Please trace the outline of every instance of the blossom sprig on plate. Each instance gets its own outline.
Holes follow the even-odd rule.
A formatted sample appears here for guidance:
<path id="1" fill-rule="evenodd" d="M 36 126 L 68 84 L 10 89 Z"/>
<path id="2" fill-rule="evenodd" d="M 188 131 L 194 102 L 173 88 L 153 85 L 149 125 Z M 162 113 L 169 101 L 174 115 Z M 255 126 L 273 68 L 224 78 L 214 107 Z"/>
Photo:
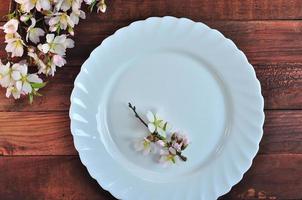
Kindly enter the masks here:
<path id="1" fill-rule="evenodd" d="M 148 120 L 148 123 L 144 121 L 142 117 L 136 112 L 136 107 L 129 103 L 128 104 L 129 108 L 133 111 L 135 116 L 148 130 L 148 135 L 142 139 L 135 142 L 134 146 L 137 151 L 142 151 L 143 155 L 147 155 L 150 153 L 160 154 L 159 161 L 164 167 L 171 164 L 175 164 L 179 160 L 183 161 L 187 161 L 187 157 L 182 154 L 183 152 L 188 146 L 190 142 L 187 136 L 176 131 L 172 131 L 172 129 L 169 123 L 160 118 L 159 114 L 155 114 L 150 111 L 148 111 L 146 116 Z"/>
<path id="2" fill-rule="evenodd" d="M 66 64 L 65 55 L 68 48 L 74 48 L 74 42 L 71 38 L 74 34 L 74 27 L 79 23 L 79 19 L 85 19 L 86 15 L 82 8 L 84 2 L 88 5 L 91 11 L 97 6 L 97 12 L 101 11 L 103 14 L 106 10 L 105 0 L 15 0 L 16 6 L 11 13 L 7 14 L 8 20 L 1 28 L 5 34 L 5 38 L 7 58 L 0 60 L 0 85 L 6 89 L 6 96 L 18 99 L 22 96 L 28 95 L 30 102 L 33 101 L 34 96 L 41 96 L 38 90 L 44 87 L 47 83 L 45 79 L 50 76 L 54 76 L 57 67 L 61 67 Z"/>

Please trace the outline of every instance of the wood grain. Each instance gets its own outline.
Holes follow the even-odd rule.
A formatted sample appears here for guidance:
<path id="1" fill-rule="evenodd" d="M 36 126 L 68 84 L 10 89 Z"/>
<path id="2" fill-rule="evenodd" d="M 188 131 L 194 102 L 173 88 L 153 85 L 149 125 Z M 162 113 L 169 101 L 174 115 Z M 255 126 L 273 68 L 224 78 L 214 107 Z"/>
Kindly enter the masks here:
<path id="1" fill-rule="evenodd" d="M 259 153 L 262 154 L 278 154 L 287 153 L 302 154 L 302 110 L 288 110 L 286 111 L 274 110 L 271 111 L 266 111 L 265 113 L 264 134 L 260 144 Z"/>
<path id="2" fill-rule="evenodd" d="M 7 200 L 26 200 L 43 199 L 78 200 L 105 200 L 114 199 L 109 193 L 102 190 L 98 185 L 94 179 L 90 177 L 87 171 L 78 158 L 74 156 L 69 157 L 61 156 L 40 156 L 38 157 L 0 157 L 0 177 L 1 183 L 0 190 L 1 200 L 3 196 Z"/>
<path id="3" fill-rule="evenodd" d="M 233 199 L 278 199 L 282 200 L 301 199 L 302 197 L 302 185 L 301 183 L 302 171 L 300 166 L 302 165 L 302 154 L 284 154 L 282 155 L 260 155 L 256 157 L 251 168 L 244 176 L 241 182 L 235 186 L 233 188 L 230 193 L 229 193 L 221 199 L 235 200 Z M 250 191 L 255 190 L 255 195 Z"/>
<path id="4" fill-rule="evenodd" d="M 3 17 L 8 14 L 9 10 L 10 0 L 1 0 L 0 7 L 0 21 L 5 21 L 7 20 Z M 2 30 L 1 31 L 2 33 Z"/>
<path id="5" fill-rule="evenodd" d="M 100 21 L 98 20 L 107 21 L 122 21 L 142 19 L 152 16 L 168 16 L 187 17 L 196 20 L 250 20 L 283 19 L 301 19 L 302 15 L 301 6 L 301 0 L 231 0 L 190 0 L 186 1 L 172 0 L 143 0 L 139 1 L 133 0 L 128 0 L 126 4 L 124 0 L 116 0 L 114 1 L 108 1 L 108 9 L 105 15 L 92 14 L 91 20 Z"/>
<path id="6" fill-rule="evenodd" d="M 255 65 L 254 67 L 258 78 L 261 84 L 262 94 L 264 96 L 265 108 L 268 109 L 302 109 L 302 64 L 270 64 L 268 65 Z"/>
<path id="7" fill-rule="evenodd" d="M 5 184 L 0 187 L 0 194 L 7 200 L 24 199 L 22 200 L 43 199 L 55 199 L 68 200 L 72 199 L 107 200 L 114 199 L 109 193 L 102 190 L 90 176 L 85 168 L 76 156 L 35 156 L 33 157 L 0 157 L 0 181 Z M 275 197 L 278 199 L 298 199 L 302 198 L 302 184 L 299 184 L 302 176 L 302 170 L 300 169 L 302 164 L 302 155 L 296 155 L 287 154 L 283 155 L 261 155 L 257 156 L 251 169 L 244 175 L 243 180 L 232 189 L 230 193 L 220 199 L 258 199 L 257 196 L 248 196 L 248 190 L 255 189 L 256 195 L 260 192 L 265 193 L 266 197 Z"/>
<path id="8" fill-rule="evenodd" d="M 68 112 L 41 112 L 37 113 L 29 112 L 11 112 L 7 113 L 0 113 L 0 155 L 77 155 L 76 151 L 74 147 L 72 137 L 70 133 Z"/>
<path id="9" fill-rule="evenodd" d="M 75 151 L 69 127 L 70 123 L 67 110 L 66 112 L 0 112 L 0 135 L 0 154 L 5 156 L 22 155 L 77 155 L 77 152 Z M 301 109 L 296 111 L 266 111 L 266 119 L 264 127 L 264 135 L 260 145 L 260 154 L 277 154 L 288 153 L 302 154 L 302 113 Z"/>

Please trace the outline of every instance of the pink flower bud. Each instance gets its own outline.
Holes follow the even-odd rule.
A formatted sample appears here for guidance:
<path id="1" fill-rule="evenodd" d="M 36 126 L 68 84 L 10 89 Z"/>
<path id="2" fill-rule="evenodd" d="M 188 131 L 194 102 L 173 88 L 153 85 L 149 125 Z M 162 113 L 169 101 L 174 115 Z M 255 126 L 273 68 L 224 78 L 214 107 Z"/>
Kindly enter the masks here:
<path id="1" fill-rule="evenodd" d="M 53 58 L 53 63 L 57 66 L 62 67 L 65 63 L 66 65 L 66 61 L 62 56 L 58 55 L 54 55 Z"/>

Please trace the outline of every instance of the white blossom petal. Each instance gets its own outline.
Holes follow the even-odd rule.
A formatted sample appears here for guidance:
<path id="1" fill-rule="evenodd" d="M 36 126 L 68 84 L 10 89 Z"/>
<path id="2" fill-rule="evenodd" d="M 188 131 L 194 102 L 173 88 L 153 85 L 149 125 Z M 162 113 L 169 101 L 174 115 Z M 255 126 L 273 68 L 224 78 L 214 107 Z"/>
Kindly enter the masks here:
<path id="1" fill-rule="evenodd" d="M 146 116 L 149 122 L 154 122 L 155 120 L 154 114 L 150 111 L 148 111 Z"/>
<path id="2" fill-rule="evenodd" d="M 13 81 L 10 77 L 10 75 L 7 75 L 3 77 L 0 79 L 0 84 L 2 87 L 6 87 L 4 88 L 11 86 L 9 85 L 13 85 Z"/>
<path id="3" fill-rule="evenodd" d="M 16 19 L 12 19 L 10 20 L 3 25 L 4 26 L 0 28 L 3 29 L 5 33 L 10 34 L 16 33 L 18 29 L 19 21 Z"/>
<path id="4" fill-rule="evenodd" d="M 66 35 L 64 33 L 63 35 L 57 36 L 54 38 L 53 43 L 62 44 L 64 43 L 66 39 Z"/>
<path id="5" fill-rule="evenodd" d="M 27 94 L 32 92 L 32 88 L 30 84 L 31 83 L 25 82 L 24 81 L 22 88 L 22 93 L 23 91 L 26 95 Z"/>
<path id="6" fill-rule="evenodd" d="M 22 90 L 22 81 L 18 81 L 14 84 L 16 85 L 16 89 L 20 91 Z"/>
<path id="7" fill-rule="evenodd" d="M 43 9 L 44 10 L 50 10 L 51 6 L 49 0 L 37 0 L 36 5 L 37 10 L 40 11 Z"/>
<path id="8" fill-rule="evenodd" d="M 35 18 L 31 18 L 31 26 L 30 24 L 29 29 L 34 28 L 36 24 L 36 19 Z"/>
<path id="9" fill-rule="evenodd" d="M 156 129 L 155 125 L 153 123 L 149 123 L 148 126 L 149 131 L 152 133 L 154 133 Z"/>
<path id="10" fill-rule="evenodd" d="M 56 35 L 52 34 L 48 34 L 47 33 L 46 38 L 47 43 L 51 43 L 54 39 L 54 36 Z"/>
<path id="11" fill-rule="evenodd" d="M 52 59 L 54 64 L 57 66 L 61 67 L 66 64 L 66 60 L 61 56 L 59 55 L 54 55 Z"/>
<path id="12" fill-rule="evenodd" d="M 50 46 L 47 44 L 42 44 L 44 45 L 38 46 L 39 50 L 40 50 L 44 53 L 46 53 L 50 50 Z"/>
<path id="13" fill-rule="evenodd" d="M 66 49 L 64 45 L 58 44 L 56 45 L 54 45 L 53 49 L 51 49 L 49 50 L 53 53 L 55 53 L 59 55 L 64 56 L 66 51 Z"/>
<path id="14" fill-rule="evenodd" d="M 76 13 L 72 12 L 70 16 L 70 18 L 73 22 L 74 24 L 78 24 L 79 22 L 79 17 Z"/>
<path id="15" fill-rule="evenodd" d="M 157 127 L 157 131 L 159 135 L 165 138 L 166 138 L 166 132 L 161 128 Z"/>
<path id="16" fill-rule="evenodd" d="M 27 74 L 28 68 L 26 64 L 22 64 L 18 66 L 18 70 L 19 70 L 22 76 L 28 75 Z"/>
<path id="17" fill-rule="evenodd" d="M 74 41 L 72 39 L 68 38 L 65 40 L 65 47 L 68 48 L 74 48 Z"/>
<path id="18" fill-rule="evenodd" d="M 27 79 L 29 82 L 36 83 L 42 83 L 43 82 L 41 78 L 37 77 L 39 76 L 35 74 L 31 74 L 29 75 L 28 75 Z"/>
<path id="19" fill-rule="evenodd" d="M 19 71 L 13 71 L 11 76 L 12 76 L 13 79 L 17 81 L 21 79 L 21 75 Z"/>
<path id="20" fill-rule="evenodd" d="M 50 18 L 50 20 L 48 22 L 49 25 L 52 26 L 56 25 L 58 22 L 59 24 L 60 18 L 59 16 L 57 16 Z"/>

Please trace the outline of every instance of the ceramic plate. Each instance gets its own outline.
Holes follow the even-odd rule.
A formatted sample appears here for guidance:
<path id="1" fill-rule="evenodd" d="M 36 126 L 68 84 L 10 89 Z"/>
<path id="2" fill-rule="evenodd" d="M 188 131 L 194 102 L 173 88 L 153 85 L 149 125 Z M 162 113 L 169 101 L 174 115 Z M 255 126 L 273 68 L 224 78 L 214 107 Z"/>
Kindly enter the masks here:
<path id="1" fill-rule="evenodd" d="M 202 23 L 197 23 L 185 18 L 163 17 L 164 18 L 153 17 L 142 21 L 138 21 L 117 31 L 93 51 L 82 67 L 75 81 L 71 99 L 70 117 L 71 121 L 71 129 L 75 146 L 79 153 L 81 161 L 87 168 L 91 176 L 106 190 L 119 199 L 163 200 L 167 199 L 184 200 L 201 199 L 208 200 L 215 199 L 229 191 L 233 185 L 240 181 L 244 173 L 248 170 L 257 151 L 262 134 L 262 128 L 264 120 L 263 99 L 259 82 L 252 67 L 245 56 L 231 40 L 227 39 L 219 32 L 210 28 Z M 134 117 L 127 105 L 129 101 L 134 104 L 142 116 L 148 109 L 159 113 L 168 121 L 179 129 L 185 131 L 192 141 L 185 153 L 189 160 L 163 169 L 152 157 L 144 157 L 133 149 L 133 141 L 144 136 L 146 129 Z"/>

